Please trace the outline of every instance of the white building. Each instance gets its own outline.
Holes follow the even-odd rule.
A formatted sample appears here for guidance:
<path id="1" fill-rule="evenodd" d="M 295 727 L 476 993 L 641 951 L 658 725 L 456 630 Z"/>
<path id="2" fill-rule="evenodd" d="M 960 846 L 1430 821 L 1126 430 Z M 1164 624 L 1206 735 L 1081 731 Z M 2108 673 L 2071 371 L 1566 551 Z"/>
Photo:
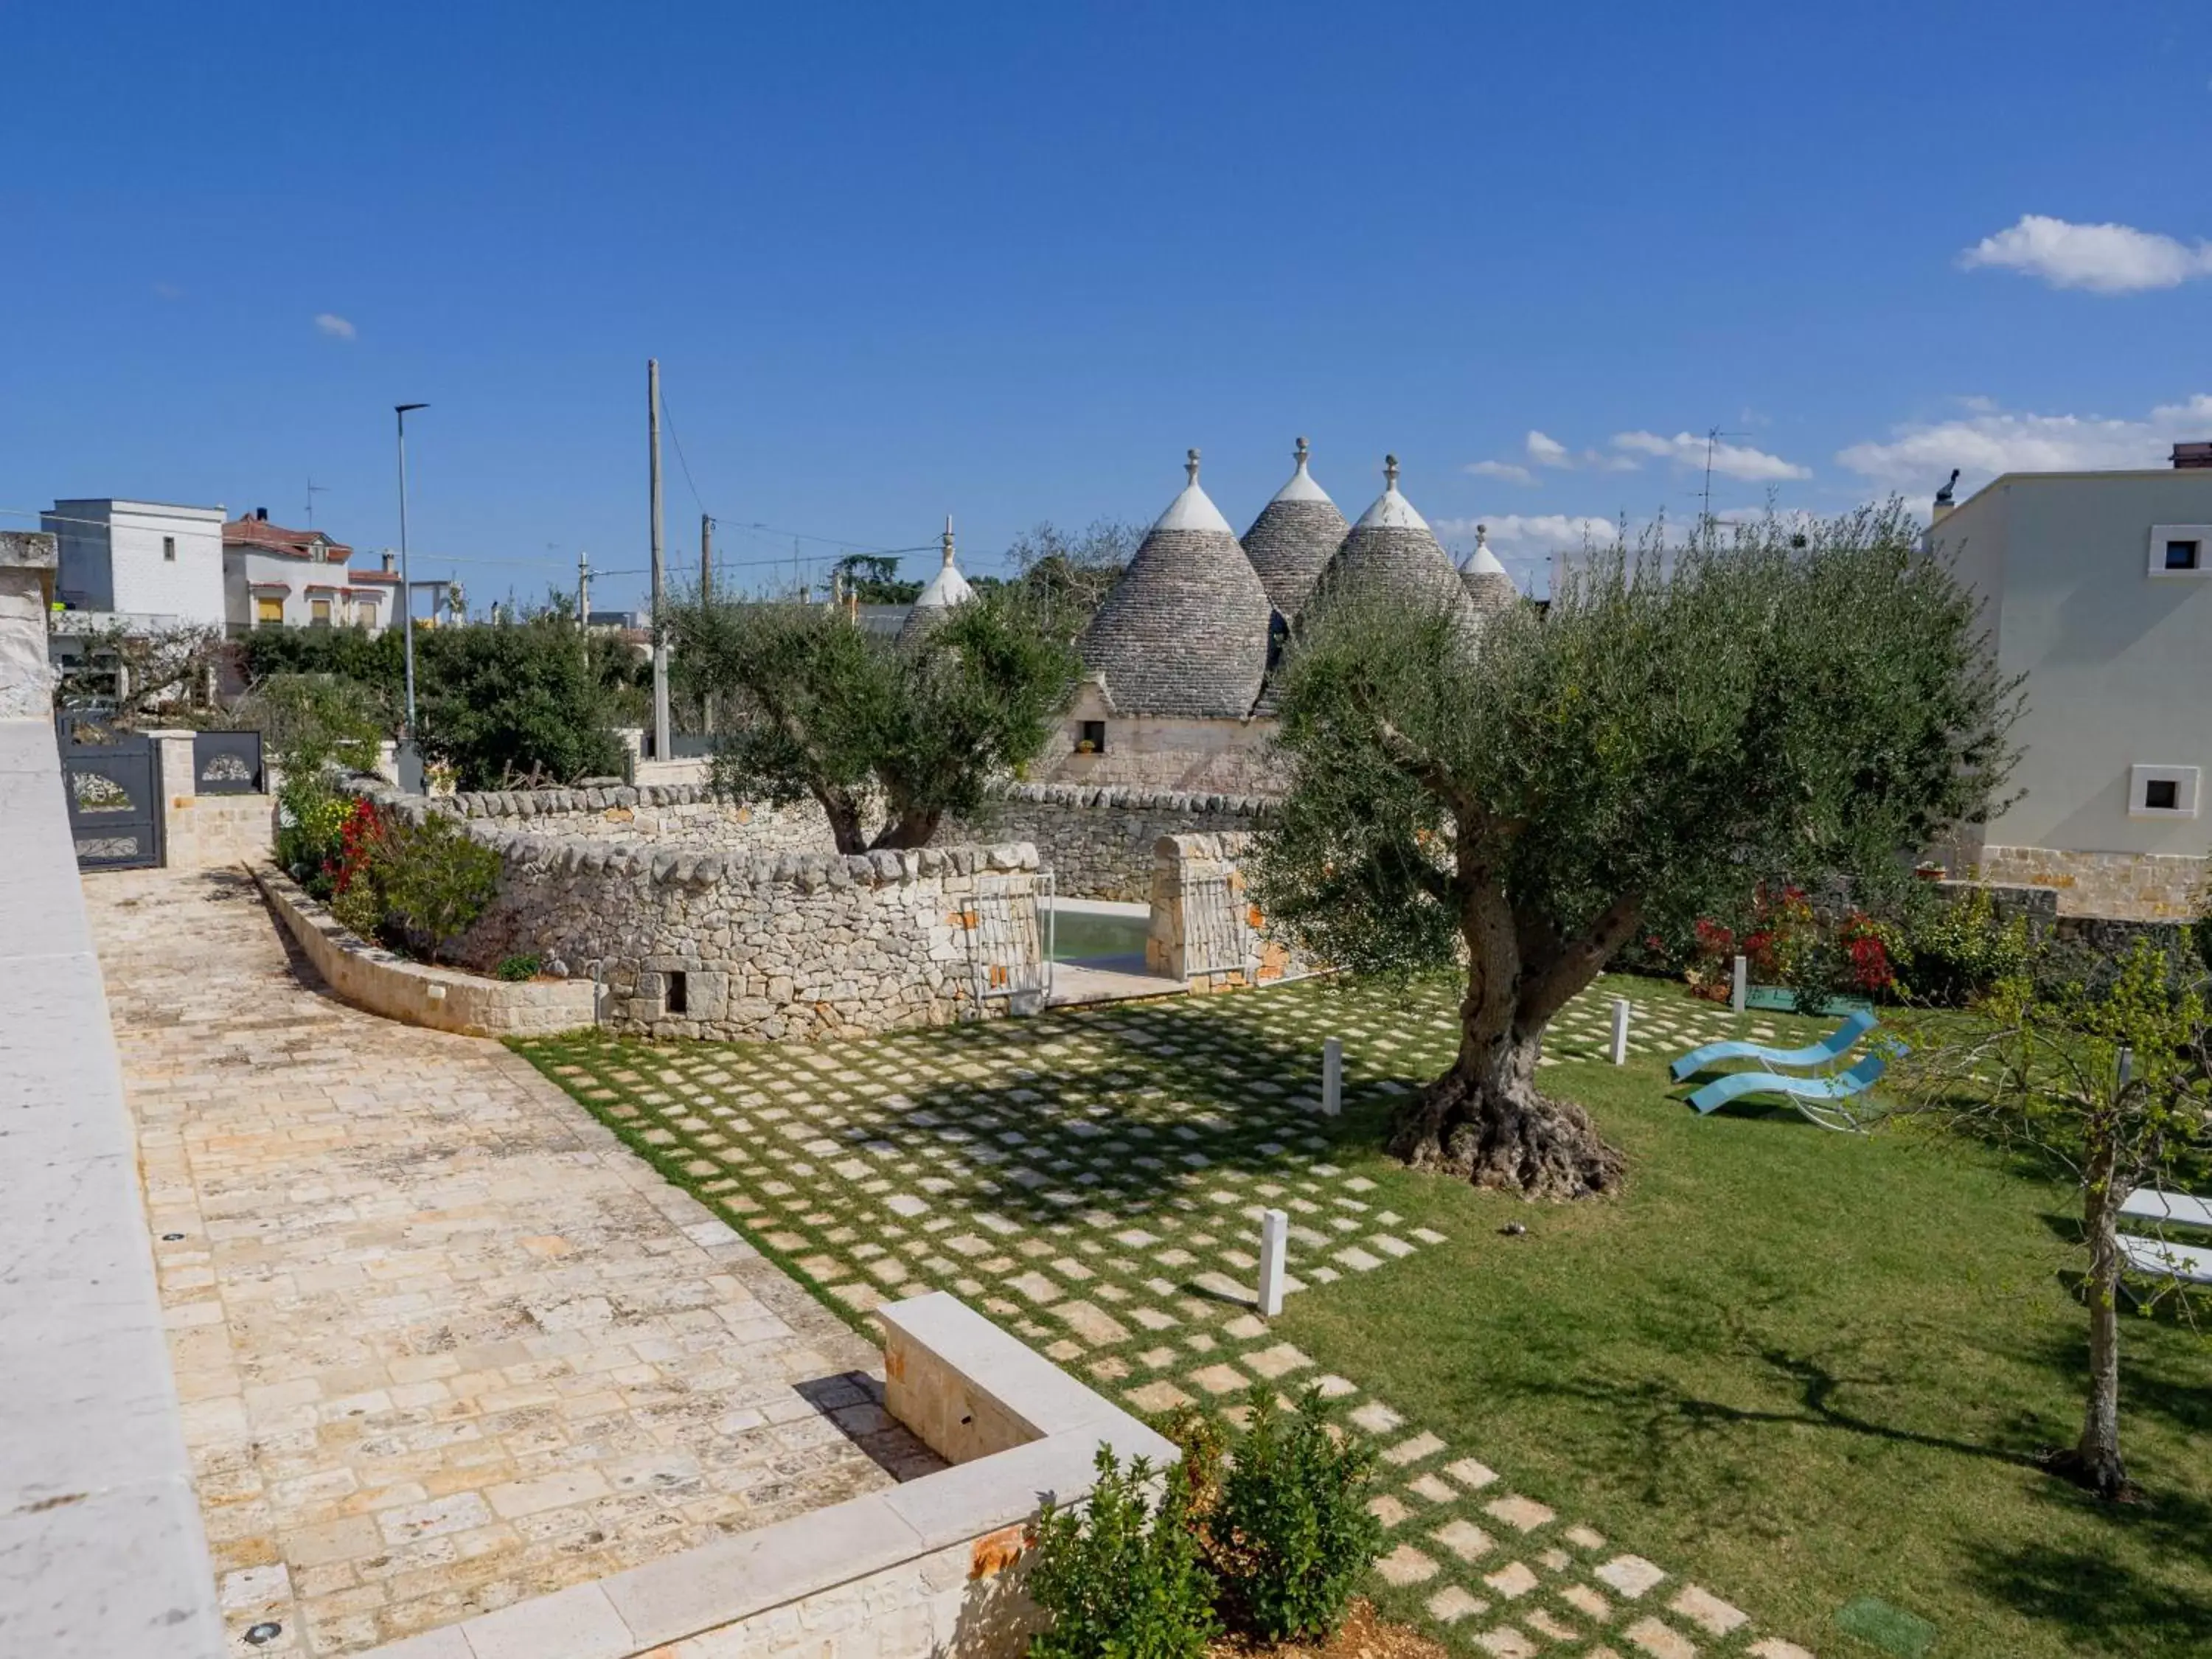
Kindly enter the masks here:
<path id="1" fill-rule="evenodd" d="M 2004 474 L 1954 509 L 1939 504 L 1927 544 L 1954 560 L 1961 577 L 1980 594 L 2002 672 L 2024 676 L 2027 712 L 2013 735 L 2024 751 L 2011 785 L 2022 797 L 1955 854 L 1978 864 L 1985 880 L 2057 889 L 2060 914 L 2159 921 L 2190 915 L 2212 845 L 2204 784 L 2212 757 L 2212 444 L 2177 445 L 2171 471 Z"/>
<path id="2" fill-rule="evenodd" d="M 85 624 L 110 619 L 137 629 L 185 625 L 222 627 L 225 620 L 222 509 L 107 498 L 59 500 L 42 518 L 42 528 L 56 535 L 58 552 L 56 598 L 71 611 L 87 613 Z"/>
<path id="3" fill-rule="evenodd" d="M 352 549 L 320 531 L 289 529 L 270 522 L 264 509 L 221 527 L 226 615 L 234 632 L 274 626 L 356 626 L 379 633 L 396 617 L 395 602 L 400 580 L 389 555 L 378 568 L 349 569 Z"/>

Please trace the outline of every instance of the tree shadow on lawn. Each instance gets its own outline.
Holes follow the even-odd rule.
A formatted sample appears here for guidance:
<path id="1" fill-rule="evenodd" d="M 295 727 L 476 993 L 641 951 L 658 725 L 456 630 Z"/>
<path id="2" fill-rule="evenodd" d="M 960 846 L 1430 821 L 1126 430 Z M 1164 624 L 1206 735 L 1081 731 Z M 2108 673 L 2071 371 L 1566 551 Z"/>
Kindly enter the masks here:
<path id="1" fill-rule="evenodd" d="M 2035 1540 L 2010 1544 L 1962 1540 L 1962 1578 L 1983 1595 L 2027 1618 L 2058 1625 L 2075 1637 L 2097 1638 L 2103 1651 L 2121 1655 L 2203 1655 L 2212 1626 L 2212 1592 L 2203 1587 L 2206 1540 L 2212 1537 L 2212 1507 L 2193 1498 L 2169 1498 L 2142 1505 L 2108 1504 L 2055 1480 L 2030 1488 L 2031 1500 L 2128 1534 L 2139 1553 L 2132 1563 L 2111 1548 Z M 2193 1586 L 2144 1570 L 2143 1560 L 2197 1565 L 2200 1583 Z"/>
<path id="2" fill-rule="evenodd" d="M 981 1169 L 956 1178 L 932 1200 L 1037 1228 L 1071 1222 L 1091 1208 L 1135 1219 L 1183 1195 L 1211 1170 L 1297 1180 L 1340 1152 L 1373 1146 L 1361 1119 L 1327 1118 L 1297 1096 L 1319 1091 L 1320 1049 L 1276 1042 L 1225 1020 L 1198 1024 L 1191 1017 L 1140 1008 L 1086 1022 L 1066 1016 L 1000 1042 L 994 1057 L 1022 1063 L 1022 1049 L 1060 1040 L 1095 1045 L 1097 1053 L 1082 1068 L 1057 1069 L 1060 1057 L 1037 1054 L 1030 1077 L 907 1088 L 904 1106 L 847 1104 L 834 1134 L 859 1146 L 941 1144 Z M 1248 1091 L 1242 1085 L 1254 1079 L 1275 1085 L 1282 1093 Z M 1194 1054 L 1186 1045 L 1202 1039 L 1218 1052 Z"/>

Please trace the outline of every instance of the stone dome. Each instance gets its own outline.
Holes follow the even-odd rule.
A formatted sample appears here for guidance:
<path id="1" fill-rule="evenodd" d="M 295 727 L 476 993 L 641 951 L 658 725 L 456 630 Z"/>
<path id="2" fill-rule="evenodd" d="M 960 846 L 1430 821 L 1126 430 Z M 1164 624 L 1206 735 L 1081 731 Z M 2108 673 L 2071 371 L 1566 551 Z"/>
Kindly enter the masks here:
<path id="1" fill-rule="evenodd" d="M 1319 586 L 1333 592 L 1385 594 L 1407 605 L 1445 605 L 1464 617 L 1472 609 L 1459 572 L 1425 520 L 1397 488 L 1398 461 L 1393 454 L 1385 458 L 1386 489 L 1345 537 L 1323 574 Z"/>
<path id="2" fill-rule="evenodd" d="M 1461 580 L 1476 610 L 1487 612 L 1510 608 L 1521 597 L 1517 586 L 1488 545 L 1486 526 L 1478 525 L 1476 546 L 1460 567 Z"/>
<path id="3" fill-rule="evenodd" d="M 1346 534 L 1348 525 L 1341 512 L 1310 473 L 1308 441 L 1300 436 L 1294 451 L 1295 470 L 1290 479 L 1262 510 L 1243 538 L 1243 545 L 1279 617 L 1292 621 Z"/>
<path id="4" fill-rule="evenodd" d="M 948 514 L 941 541 L 942 563 L 912 605 L 898 635 L 902 643 L 923 633 L 953 606 L 964 603 L 973 597 L 973 589 L 957 567 L 951 516 Z"/>
<path id="5" fill-rule="evenodd" d="M 1229 525 L 1198 483 L 1199 451 L 1188 451 L 1187 486 L 1149 530 L 1133 560 L 1083 634 L 1078 649 L 1087 671 L 1103 680 L 1108 702 L 1122 714 L 1204 718 L 1244 718 L 1252 709 L 1267 669 L 1273 608 L 1267 590 Z"/>

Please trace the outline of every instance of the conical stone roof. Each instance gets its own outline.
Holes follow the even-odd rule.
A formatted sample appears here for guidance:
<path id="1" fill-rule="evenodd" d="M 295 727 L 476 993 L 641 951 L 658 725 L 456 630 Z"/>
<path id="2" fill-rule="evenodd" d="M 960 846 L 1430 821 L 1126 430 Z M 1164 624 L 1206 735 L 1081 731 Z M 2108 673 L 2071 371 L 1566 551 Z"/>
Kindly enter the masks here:
<path id="1" fill-rule="evenodd" d="M 1521 598 L 1518 586 L 1487 544 L 1486 526 L 1477 525 L 1477 545 L 1460 567 L 1461 580 L 1477 611 L 1488 612 L 1509 608 Z"/>
<path id="2" fill-rule="evenodd" d="M 915 637 L 940 619 L 952 607 L 972 599 L 974 591 L 955 564 L 955 548 L 951 517 L 948 514 L 941 542 L 942 562 L 939 570 L 934 574 L 913 604 L 898 635 L 902 643 Z"/>
<path id="3" fill-rule="evenodd" d="M 1295 470 L 1291 478 L 1262 510 L 1243 538 L 1243 544 L 1279 616 L 1293 620 L 1349 529 L 1343 514 L 1308 471 L 1309 448 L 1305 438 L 1298 437 L 1294 453 Z"/>
<path id="4" fill-rule="evenodd" d="M 1187 487 L 1150 529 L 1131 563 L 1078 641 L 1085 666 L 1103 678 L 1109 703 L 1123 714 L 1206 718 L 1244 718 L 1260 692 L 1267 658 L 1272 607 L 1266 589 L 1230 526 L 1197 482 L 1200 452 L 1188 451 Z"/>
<path id="5" fill-rule="evenodd" d="M 1318 587 L 1334 592 L 1388 595 L 1407 605 L 1447 606 L 1464 617 L 1472 609 L 1459 572 L 1425 520 L 1397 489 L 1398 462 L 1393 454 L 1385 458 L 1386 489 L 1346 535 L 1323 574 Z"/>

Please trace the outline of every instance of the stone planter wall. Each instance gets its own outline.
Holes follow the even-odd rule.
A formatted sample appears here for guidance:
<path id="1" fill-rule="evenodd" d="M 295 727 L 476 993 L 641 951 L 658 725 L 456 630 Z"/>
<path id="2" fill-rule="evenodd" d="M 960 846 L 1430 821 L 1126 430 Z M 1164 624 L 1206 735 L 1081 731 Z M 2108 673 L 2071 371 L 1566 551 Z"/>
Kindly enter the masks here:
<path id="1" fill-rule="evenodd" d="M 595 987 L 588 981 L 509 982 L 409 961 L 344 929 L 328 909 L 270 865 L 256 868 L 254 877 L 283 924 L 325 981 L 343 999 L 371 1012 L 412 1024 L 476 1036 L 542 1036 L 590 1026 L 595 1023 Z"/>

